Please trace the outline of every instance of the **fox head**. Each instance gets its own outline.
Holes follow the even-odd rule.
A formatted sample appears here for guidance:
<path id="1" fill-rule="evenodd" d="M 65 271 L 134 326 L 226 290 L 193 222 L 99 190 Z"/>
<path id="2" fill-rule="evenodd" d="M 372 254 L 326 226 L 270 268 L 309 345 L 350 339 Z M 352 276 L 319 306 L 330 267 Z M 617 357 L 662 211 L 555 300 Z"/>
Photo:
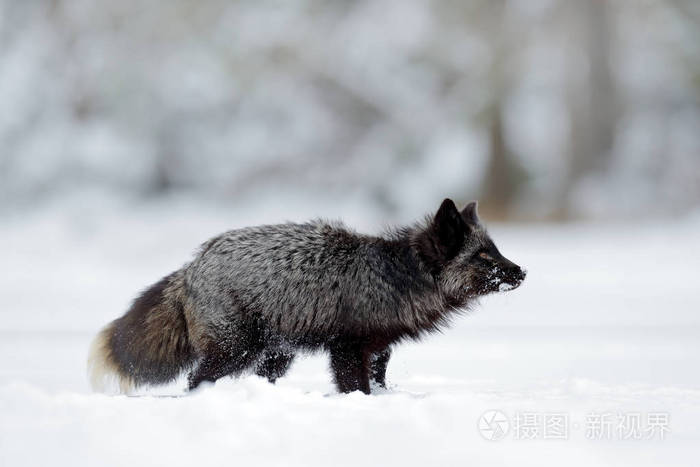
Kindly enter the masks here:
<path id="1" fill-rule="evenodd" d="M 526 272 L 501 254 L 479 220 L 476 201 L 469 204 L 460 212 L 451 199 L 445 199 L 435 215 L 429 219 L 427 226 L 414 240 L 422 261 L 436 280 L 445 296 L 452 305 L 457 306 L 465 304 L 469 299 L 495 292 L 516 289 L 526 277 Z"/>

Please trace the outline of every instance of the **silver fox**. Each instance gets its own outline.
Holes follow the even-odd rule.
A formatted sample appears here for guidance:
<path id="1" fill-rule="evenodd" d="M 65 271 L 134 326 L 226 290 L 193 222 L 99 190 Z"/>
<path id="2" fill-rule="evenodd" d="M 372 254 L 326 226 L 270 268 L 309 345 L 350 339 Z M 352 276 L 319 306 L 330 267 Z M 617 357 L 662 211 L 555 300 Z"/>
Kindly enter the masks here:
<path id="1" fill-rule="evenodd" d="M 415 339 L 445 327 L 453 316 L 473 305 L 479 296 L 519 287 L 527 273 L 501 255 L 478 218 L 476 203 L 470 203 L 460 212 L 452 200 L 445 199 L 435 215 L 427 217 L 425 221 L 378 236 L 361 235 L 339 224 L 320 221 L 251 227 L 226 232 L 205 242 L 192 261 L 144 291 L 123 316 L 112 322 L 97 335 L 90 349 L 89 366 L 93 388 L 103 389 L 110 378 L 116 378 L 123 393 L 143 385 L 167 384 L 187 370 L 190 391 L 205 381 L 211 382 L 228 375 L 238 376 L 249 369 L 273 382 L 285 374 L 299 350 L 324 350 L 330 352 L 330 365 L 338 391 L 370 393 L 371 386 L 386 387 L 386 370 L 393 345 L 408 339 Z"/>

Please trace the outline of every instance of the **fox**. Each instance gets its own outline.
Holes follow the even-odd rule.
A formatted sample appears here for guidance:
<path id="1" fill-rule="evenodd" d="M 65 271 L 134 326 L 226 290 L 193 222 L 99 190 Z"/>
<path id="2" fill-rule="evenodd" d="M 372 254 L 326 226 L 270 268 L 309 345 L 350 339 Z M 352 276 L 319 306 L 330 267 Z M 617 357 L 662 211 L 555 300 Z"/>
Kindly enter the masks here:
<path id="1" fill-rule="evenodd" d="M 94 390 L 105 391 L 110 382 L 117 382 L 120 392 L 129 393 L 142 386 L 168 384 L 187 372 L 187 390 L 194 391 L 203 383 L 251 372 L 273 383 L 285 375 L 299 352 L 326 351 L 330 357 L 330 368 L 338 393 L 358 391 L 368 394 L 376 388 L 387 388 L 386 371 L 394 346 L 404 341 L 416 340 L 447 327 L 454 317 L 473 307 L 481 296 L 518 288 L 527 276 L 524 269 L 502 256 L 479 218 L 477 202 L 470 202 L 461 210 L 447 197 L 434 215 L 408 226 L 390 229 L 378 236 L 357 233 L 340 222 L 320 220 L 249 227 L 228 231 L 203 243 L 191 261 L 142 292 L 124 315 L 111 322 L 93 338 L 88 359 L 89 377 Z"/>

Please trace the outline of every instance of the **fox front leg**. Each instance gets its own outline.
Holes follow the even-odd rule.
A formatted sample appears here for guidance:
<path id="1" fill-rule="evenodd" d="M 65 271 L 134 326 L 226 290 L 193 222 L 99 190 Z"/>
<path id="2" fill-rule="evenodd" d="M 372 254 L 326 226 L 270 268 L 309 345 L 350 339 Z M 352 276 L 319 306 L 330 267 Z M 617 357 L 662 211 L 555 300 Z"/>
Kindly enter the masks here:
<path id="1" fill-rule="evenodd" d="M 352 342 L 336 342 L 330 346 L 330 362 L 338 392 L 347 393 L 359 390 L 366 394 L 370 394 L 369 374 L 369 365 L 370 353 L 365 350 L 362 346 Z"/>
<path id="2" fill-rule="evenodd" d="M 384 349 L 374 353 L 370 357 L 370 380 L 374 387 L 386 388 L 386 371 L 389 360 L 391 356 L 391 348 L 388 347 Z"/>

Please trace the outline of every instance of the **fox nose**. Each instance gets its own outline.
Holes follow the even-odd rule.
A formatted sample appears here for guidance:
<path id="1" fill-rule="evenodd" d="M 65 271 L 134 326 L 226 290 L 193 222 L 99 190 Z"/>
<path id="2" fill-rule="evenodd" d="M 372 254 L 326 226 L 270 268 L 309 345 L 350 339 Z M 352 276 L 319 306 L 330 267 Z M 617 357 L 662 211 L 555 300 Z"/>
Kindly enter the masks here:
<path id="1" fill-rule="evenodd" d="M 525 270 L 520 267 L 516 265 L 514 265 L 508 270 L 508 275 L 515 280 L 519 282 L 523 281 L 528 273 Z"/>
<path id="2" fill-rule="evenodd" d="M 516 282 L 520 283 L 526 278 L 527 272 L 518 265 L 499 254 L 498 256 L 498 260 L 500 264 L 500 269 L 504 274 L 506 279 L 511 282 Z"/>

